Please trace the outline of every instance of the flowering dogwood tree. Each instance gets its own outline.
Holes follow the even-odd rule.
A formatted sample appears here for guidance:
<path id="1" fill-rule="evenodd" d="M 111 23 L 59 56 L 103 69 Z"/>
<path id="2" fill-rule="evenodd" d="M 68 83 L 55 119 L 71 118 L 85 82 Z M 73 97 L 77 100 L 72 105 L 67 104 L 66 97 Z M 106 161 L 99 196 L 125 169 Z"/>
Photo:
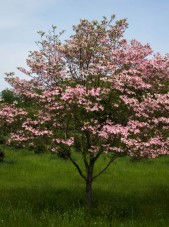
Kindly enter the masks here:
<path id="1" fill-rule="evenodd" d="M 67 40 L 61 43 L 59 35 L 55 35 L 55 26 L 49 35 L 39 31 L 42 40 L 38 42 L 39 50 L 31 52 L 27 60 L 28 70 L 22 68 L 18 69 L 31 78 L 25 81 L 8 73 L 7 80 L 12 86 L 14 91 L 23 103 L 23 108 L 16 102 L 1 109 L 0 114 L 1 120 L 10 123 L 17 123 L 18 129 L 11 133 L 8 143 L 14 143 L 28 147 L 40 143 L 47 144 L 52 152 L 58 152 L 68 157 L 86 183 L 86 202 L 88 206 L 92 206 L 92 182 L 109 167 L 114 160 L 125 155 L 136 157 L 148 157 L 152 158 L 169 153 L 169 119 L 168 115 L 169 109 L 169 55 L 161 56 L 160 54 L 152 55 L 152 50 L 148 44 L 144 45 L 135 40 L 128 42 L 123 38 L 123 34 L 128 25 L 125 19 L 115 21 L 113 16 L 109 21 L 104 17 L 101 22 L 95 21 L 81 20 L 79 25 L 73 26 L 74 34 Z M 100 172 L 94 173 L 94 165 L 101 155 L 107 153 L 111 159 Z M 74 152 L 80 153 L 84 163 L 85 172 L 73 157 Z"/>

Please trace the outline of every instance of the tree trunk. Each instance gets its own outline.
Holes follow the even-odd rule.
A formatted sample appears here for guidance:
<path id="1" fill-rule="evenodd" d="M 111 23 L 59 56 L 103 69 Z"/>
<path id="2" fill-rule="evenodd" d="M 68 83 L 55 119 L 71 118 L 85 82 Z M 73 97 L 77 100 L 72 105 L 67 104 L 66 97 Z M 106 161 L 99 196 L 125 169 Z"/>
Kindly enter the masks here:
<path id="1" fill-rule="evenodd" d="M 93 203 L 92 189 L 92 185 L 93 179 L 92 180 L 93 171 L 93 167 L 89 167 L 89 169 L 87 171 L 86 187 L 86 206 L 89 208 L 91 208 Z"/>

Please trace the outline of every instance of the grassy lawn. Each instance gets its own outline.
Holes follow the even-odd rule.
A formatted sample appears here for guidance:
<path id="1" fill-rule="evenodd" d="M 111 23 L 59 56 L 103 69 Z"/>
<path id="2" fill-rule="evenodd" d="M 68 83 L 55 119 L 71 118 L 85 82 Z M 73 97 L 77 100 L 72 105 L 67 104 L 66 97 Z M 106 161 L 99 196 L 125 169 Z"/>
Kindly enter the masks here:
<path id="1" fill-rule="evenodd" d="M 143 160 L 139 162 L 133 162 L 127 157 L 115 161 L 104 174 L 97 178 L 93 185 L 94 199 L 94 206 L 90 215 L 85 209 L 84 202 L 84 195 L 85 185 L 83 180 L 78 174 L 73 165 L 68 160 L 58 159 L 56 155 L 48 154 L 35 154 L 29 151 L 21 149 L 15 149 L 11 147 L 1 146 L 5 151 L 6 155 L 5 161 L 0 164 L 0 226 L 11 227 L 30 226 L 28 227 L 40 226 L 49 227 L 54 226 L 58 227 L 63 226 L 67 227 L 72 226 L 82 227 L 93 226 L 115 226 L 119 227 L 134 226 L 145 226 L 149 227 L 154 226 L 169 226 L 169 157 L 164 157 L 151 160 Z M 95 169 L 96 172 L 108 162 L 106 156 L 101 158 Z M 76 158 L 80 162 L 78 155 Z"/>

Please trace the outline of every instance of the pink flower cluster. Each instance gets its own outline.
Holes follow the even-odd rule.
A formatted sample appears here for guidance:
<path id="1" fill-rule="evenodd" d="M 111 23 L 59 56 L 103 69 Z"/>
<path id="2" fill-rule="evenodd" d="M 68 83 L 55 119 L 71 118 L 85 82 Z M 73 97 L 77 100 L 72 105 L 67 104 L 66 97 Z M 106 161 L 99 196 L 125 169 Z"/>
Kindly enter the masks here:
<path id="1" fill-rule="evenodd" d="M 54 140 L 52 140 L 58 144 L 61 144 L 69 146 L 72 146 L 74 143 L 74 139 L 75 138 L 71 137 L 67 139 L 62 139 L 58 138 Z"/>

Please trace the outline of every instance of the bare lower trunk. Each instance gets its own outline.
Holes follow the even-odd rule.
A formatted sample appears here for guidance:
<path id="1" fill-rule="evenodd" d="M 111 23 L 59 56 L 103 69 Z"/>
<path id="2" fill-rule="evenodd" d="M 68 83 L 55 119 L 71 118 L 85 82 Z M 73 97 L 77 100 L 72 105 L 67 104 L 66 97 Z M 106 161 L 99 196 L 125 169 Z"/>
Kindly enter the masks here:
<path id="1" fill-rule="evenodd" d="M 90 207 L 88 208 L 92 207 L 93 202 L 92 191 L 92 181 L 90 182 L 91 181 L 86 181 L 86 203 L 87 207 Z"/>
<path id="2" fill-rule="evenodd" d="M 93 167 L 91 168 L 89 168 L 87 172 L 86 187 L 86 204 L 88 208 L 91 208 L 93 203 L 92 188 L 93 178 L 92 180 L 93 175 L 92 177 L 93 173 Z"/>

